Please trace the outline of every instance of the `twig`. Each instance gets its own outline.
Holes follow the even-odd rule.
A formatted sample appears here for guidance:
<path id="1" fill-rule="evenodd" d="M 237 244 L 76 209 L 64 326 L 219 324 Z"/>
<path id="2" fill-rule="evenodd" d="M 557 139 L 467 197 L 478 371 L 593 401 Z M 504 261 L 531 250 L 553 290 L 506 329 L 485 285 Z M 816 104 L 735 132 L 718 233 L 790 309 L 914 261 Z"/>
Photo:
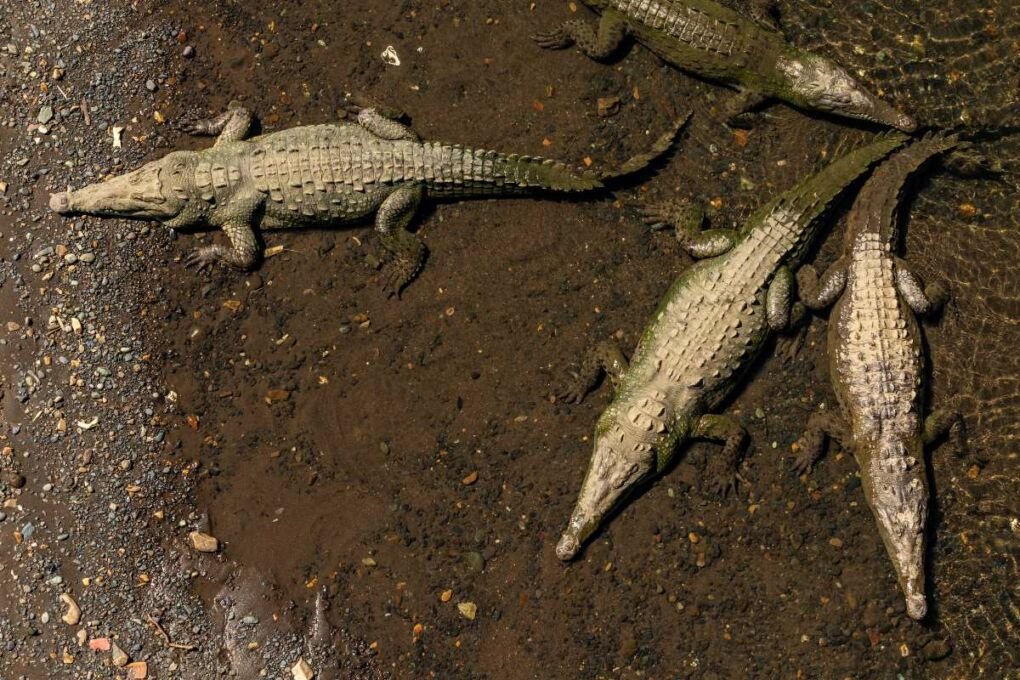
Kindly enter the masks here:
<path id="1" fill-rule="evenodd" d="M 163 637 L 167 645 L 172 648 L 188 651 L 192 651 L 198 649 L 197 645 L 172 642 L 167 632 L 154 617 L 148 614 L 147 619 Z"/>

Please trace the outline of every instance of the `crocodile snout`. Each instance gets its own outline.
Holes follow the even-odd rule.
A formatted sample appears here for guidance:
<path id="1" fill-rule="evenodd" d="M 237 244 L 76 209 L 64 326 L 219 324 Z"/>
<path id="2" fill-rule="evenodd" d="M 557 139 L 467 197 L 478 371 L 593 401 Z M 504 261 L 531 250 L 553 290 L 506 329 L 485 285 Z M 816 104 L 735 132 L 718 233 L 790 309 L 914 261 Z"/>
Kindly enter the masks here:
<path id="1" fill-rule="evenodd" d="M 61 193 L 52 194 L 49 203 L 51 210 L 59 214 L 65 214 L 71 212 L 71 207 L 70 192 L 59 192 Z"/>

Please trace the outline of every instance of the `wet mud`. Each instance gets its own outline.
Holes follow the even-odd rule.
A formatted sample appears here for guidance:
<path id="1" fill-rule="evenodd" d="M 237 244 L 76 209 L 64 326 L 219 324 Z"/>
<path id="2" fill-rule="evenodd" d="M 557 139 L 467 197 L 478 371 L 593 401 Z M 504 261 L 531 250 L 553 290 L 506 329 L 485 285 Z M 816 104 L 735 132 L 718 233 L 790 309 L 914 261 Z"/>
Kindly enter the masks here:
<path id="1" fill-rule="evenodd" d="M 719 499 L 706 472 L 717 445 L 693 444 L 670 471 L 624 507 L 573 563 L 562 564 L 553 553 L 588 462 L 595 419 L 609 401 L 606 387 L 575 407 L 555 400 L 554 391 L 593 343 L 614 336 L 629 353 L 664 291 L 690 262 L 672 236 L 641 225 L 634 203 L 679 196 L 706 206 L 713 226 L 739 225 L 752 211 L 872 132 L 867 128 L 770 105 L 749 131 L 732 131 L 721 122 L 731 91 L 687 77 L 636 45 L 607 66 L 568 50 L 552 53 L 533 47 L 527 35 L 590 12 L 566 2 L 275 2 L 167 3 L 149 9 L 144 20 L 188 38 L 165 40 L 169 56 L 157 106 L 170 122 L 217 113 L 236 98 L 257 112 L 264 131 L 337 119 L 347 92 L 403 109 L 422 138 L 607 165 L 640 152 L 680 114 L 695 112 L 673 152 L 649 172 L 587 197 L 430 203 L 415 225 L 431 251 L 424 271 L 399 299 L 387 299 L 378 286 L 382 250 L 370 228 L 263 233 L 264 245 L 284 247 L 251 273 L 189 271 L 179 262 L 194 247 L 223 240 L 222 234 L 172 234 L 158 227 L 107 257 L 133 259 L 130 291 L 150 312 L 141 323 L 151 377 L 161 395 L 163 439 L 148 453 L 176 471 L 164 497 L 187 527 L 148 526 L 157 541 L 186 553 L 185 532 L 196 528 L 218 537 L 218 555 L 191 554 L 181 564 L 209 620 L 206 649 L 240 677 L 288 677 L 293 656 L 269 658 L 280 633 L 327 677 L 470 678 L 870 678 L 1009 678 L 1017 669 L 1017 480 L 1018 320 L 1016 140 L 1008 136 L 978 146 L 1007 172 L 977 180 L 931 171 L 910 192 L 905 252 L 924 274 L 947 278 L 955 294 L 949 311 L 925 329 L 932 369 L 930 402 L 956 406 L 966 417 L 971 447 L 958 455 L 942 445 L 929 458 L 934 499 L 929 586 L 933 611 L 923 623 L 910 620 L 863 495 L 853 458 L 834 447 L 806 478 L 793 475 L 791 447 L 813 411 L 835 407 L 824 350 L 825 318 L 814 318 L 792 359 L 769 351 L 726 409 L 749 430 L 738 493 Z M 786 8 L 792 39 L 802 27 L 803 43 L 847 60 L 929 124 L 948 125 L 960 115 L 951 105 L 925 108 L 931 88 L 924 89 L 829 34 L 828 2 Z M 208 144 L 151 122 L 147 103 L 134 133 L 152 129 L 158 138 L 135 150 L 140 158 Z M 996 130 L 1012 126 L 1006 95 L 968 83 L 980 96 Z M 823 267 L 839 254 L 846 201 L 838 205 L 816 262 Z M 994 53 L 1016 43 L 1015 26 L 1001 20 L 986 49 Z M 109 239 L 124 223 L 87 220 L 94 240 Z M 181 653 L 177 677 L 203 677 L 199 661 Z M 0 303 L 12 319 L 19 303 L 11 286 L 0 288 Z M 103 312 L 111 327 L 132 308 L 128 300 Z M 44 182 L 30 199 L 41 215 L 48 187 Z M 401 61 L 394 67 L 380 56 L 390 45 Z M 55 215 L 42 216 L 46 228 L 62 229 Z M 619 98 L 606 116 L 599 113 L 605 98 Z"/>

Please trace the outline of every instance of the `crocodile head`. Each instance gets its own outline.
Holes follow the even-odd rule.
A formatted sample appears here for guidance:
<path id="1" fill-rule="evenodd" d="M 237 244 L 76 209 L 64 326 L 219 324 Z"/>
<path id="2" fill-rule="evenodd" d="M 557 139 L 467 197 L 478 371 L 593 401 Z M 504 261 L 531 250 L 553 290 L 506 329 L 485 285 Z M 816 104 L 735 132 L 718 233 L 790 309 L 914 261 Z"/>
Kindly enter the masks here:
<path id="1" fill-rule="evenodd" d="M 920 443 L 909 450 L 900 443 L 895 442 L 880 447 L 861 468 L 862 490 L 876 520 L 881 538 L 894 567 L 900 587 L 905 599 L 907 613 L 912 619 L 922 619 L 927 612 L 924 564 L 928 495 L 924 479 L 925 474 Z"/>
<path id="2" fill-rule="evenodd" d="M 674 445 L 678 432 L 666 433 L 664 413 L 655 416 L 646 399 L 643 404 L 612 407 L 605 412 L 596 431 L 593 455 L 569 522 L 556 546 L 556 556 L 564 562 L 575 557 L 585 543 L 614 509 L 618 507 L 638 484 L 663 468 L 675 449 Z"/>
<path id="3" fill-rule="evenodd" d="M 799 53 L 795 56 L 783 56 L 776 65 L 789 79 L 791 99 L 796 102 L 800 102 L 807 108 L 829 112 L 839 115 L 891 126 L 909 133 L 916 129 L 916 123 L 910 116 L 899 111 L 872 94 L 843 69 L 828 59 L 815 54 Z"/>
<path id="4" fill-rule="evenodd" d="M 179 161 L 174 153 L 160 159 L 150 162 L 131 172 L 77 190 L 52 194 L 50 198 L 50 208 L 61 215 L 85 215 L 166 221 L 178 216 L 186 201 L 167 185 L 166 178 L 172 163 Z"/>

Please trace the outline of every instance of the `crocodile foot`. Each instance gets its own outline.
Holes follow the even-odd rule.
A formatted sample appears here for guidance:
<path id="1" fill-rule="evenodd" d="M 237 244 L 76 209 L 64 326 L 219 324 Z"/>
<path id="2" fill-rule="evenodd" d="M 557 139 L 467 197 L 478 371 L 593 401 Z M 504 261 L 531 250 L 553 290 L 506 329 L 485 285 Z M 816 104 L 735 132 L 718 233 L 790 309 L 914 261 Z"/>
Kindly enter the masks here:
<path id="1" fill-rule="evenodd" d="M 227 259 L 227 249 L 220 245 L 212 245 L 199 248 L 190 253 L 184 260 L 185 267 L 195 267 L 197 271 L 201 271 L 208 266 Z"/>
<path id="2" fill-rule="evenodd" d="M 547 49 L 563 49 L 574 44 L 573 38 L 565 31 L 560 28 L 555 30 L 531 35 L 530 37 L 540 48 Z"/>
<path id="3" fill-rule="evenodd" d="M 706 480 L 703 488 L 708 492 L 722 499 L 727 498 L 731 493 L 735 494 L 738 489 L 738 483 L 742 483 L 746 484 L 746 482 L 733 467 L 721 462 L 711 464 L 706 471 Z"/>
<path id="4" fill-rule="evenodd" d="M 557 400 L 565 403 L 578 404 L 582 402 L 590 389 L 589 381 L 583 376 L 578 373 L 571 372 L 568 380 L 565 380 L 562 384 L 555 388 L 553 393 Z"/>
<path id="5" fill-rule="evenodd" d="M 411 258 L 397 257 L 384 264 L 380 276 L 380 283 L 384 293 L 388 298 L 399 297 L 402 292 L 419 274 L 423 268 L 427 252 L 423 244 L 419 251 Z"/>

